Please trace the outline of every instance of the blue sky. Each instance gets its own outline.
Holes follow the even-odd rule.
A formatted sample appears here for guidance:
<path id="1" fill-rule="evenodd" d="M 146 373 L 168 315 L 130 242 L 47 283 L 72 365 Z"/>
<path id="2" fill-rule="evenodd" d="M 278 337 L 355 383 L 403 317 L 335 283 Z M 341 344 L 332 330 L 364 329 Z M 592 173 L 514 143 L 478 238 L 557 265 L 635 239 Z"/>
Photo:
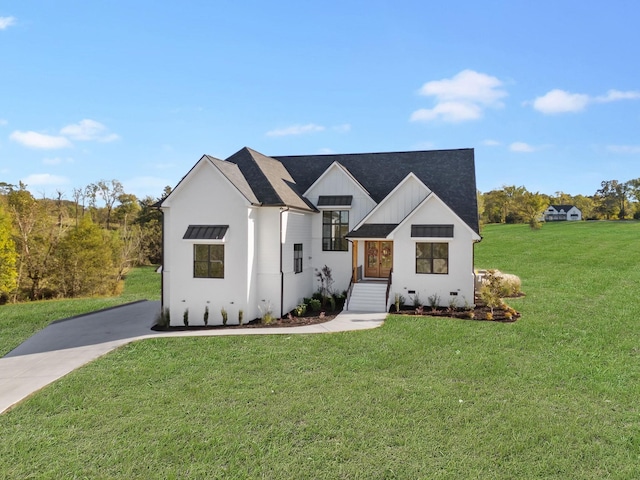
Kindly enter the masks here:
<path id="1" fill-rule="evenodd" d="M 97 2 L 32 0 L 0 3 L 0 181 L 15 183 L 22 180 L 34 194 L 52 196 L 60 189 L 70 199 L 73 189 L 101 179 L 119 179 L 129 194 L 160 196 L 165 185 L 174 186 L 204 153 L 224 159 L 246 145 L 268 155 L 475 148 L 478 189 L 484 192 L 506 185 L 523 185 L 530 191 L 592 195 L 603 180 L 640 178 L 640 66 L 638 60 L 640 1 L 580 1 L 331 1 L 313 2 L 209 1 L 154 2 L 143 0 Z"/>

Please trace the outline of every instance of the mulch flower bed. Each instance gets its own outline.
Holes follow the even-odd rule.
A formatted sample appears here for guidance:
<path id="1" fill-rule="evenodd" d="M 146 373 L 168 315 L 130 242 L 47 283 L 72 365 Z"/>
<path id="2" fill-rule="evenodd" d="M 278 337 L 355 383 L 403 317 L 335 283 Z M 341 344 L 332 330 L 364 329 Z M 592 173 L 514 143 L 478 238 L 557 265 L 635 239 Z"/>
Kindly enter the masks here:
<path id="1" fill-rule="evenodd" d="M 333 319 L 341 312 L 339 311 L 326 313 L 323 315 L 317 312 L 313 312 L 307 315 L 298 317 L 294 316 L 277 319 L 273 319 L 271 323 L 267 324 L 262 323 L 260 318 L 255 319 L 241 325 L 234 324 L 224 325 L 208 325 L 178 326 L 162 327 L 156 324 L 150 329 L 156 331 L 185 331 L 204 330 L 227 329 L 258 328 L 266 328 L 289 327 L 311 325 L 323 323 Z"/>
<path id="2" fill-rule="evenodd" d="M 481 305 L 479 300 L 474 309 L 451 309 L 444 307 L 439 307 L 435 310 L 424 306 L 421 311 L 414 307 L 402 306 L 399 312 L 395 312 L 395 306 L 391 306 L 389 313 L 397 315 L 438 317 L 470 320 L 503 322 L 507 323 L 514 322 L 521 317 L 520 313 L 507 306 L 501 307 L 495 307 L 492 315 L 489 307 Z M 311 312 L 303 316 L 289 316 L 277 319 L 273 319 L 271 323 L 265 324 L 258 318 L 241 325 L 234 324 L 226 325 L 201 325 L 161 327 L 155 324 L 151 329 L 155 331 L 175 331 L 225 329 L 254 328 L 278 328 L 320 324 L 334 319 L 341 311 L 334 311 L 327 313 Z"/>
<path id="3" fill-rule="evenodd" d="M 298 316 L 286 317 L 272 320 L 272 322 L 268 324 L 263 324 L 260 319 L 256 319 L 243 326 L 250 328 L 255 327 L 259 328 L 270 327 L 288 327 L 310 325 L 323 323 L 334 319 L 341 311 L 337 311 L 322 315 L 317 314 L 313 314 L 297 317 Z"/>
<path id="4" fill-rule="evenodd" d="M 477 302 L 475 308 L 469 309 L 451 309 L 444 307 L 439 307 L 435 309 L 428 307 L 423 307 L 421 311 L 413 307 L 406 306 L 402 307 L 399 312 L 395 312 L 395 306 L 391 306 L 390 313 L 398 315 L 421 316 L 452 318 L 471 320 L 505 322 L 507 323 L 514 322 L 521 317 L 521 313 L 518 312 L 506 305 L 502 307 L 494 307 L 492 315 L 490 308 Z"/>

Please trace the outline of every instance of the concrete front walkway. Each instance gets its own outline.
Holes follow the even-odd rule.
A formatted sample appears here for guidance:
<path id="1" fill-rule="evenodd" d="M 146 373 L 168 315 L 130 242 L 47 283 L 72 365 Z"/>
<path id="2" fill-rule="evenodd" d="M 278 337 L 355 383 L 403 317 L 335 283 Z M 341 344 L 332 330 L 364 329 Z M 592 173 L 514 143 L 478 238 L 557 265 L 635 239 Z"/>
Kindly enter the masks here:
<path id="1" fill-rule="evenodd" d="M 160 303 L 143 301 L 52 323 L 31 337 L 0 360 L 0 414 L 28 396 L 70 372 L 122 345 L 141 339 L 174 336 L 209 336 L 232 335 L 330 333 L 376 328 L 383 323 L 387 313 L 371 313 L 343 312 L 334 319 L 325 323 L 305 326 L 273 328 L 219 329 L 169 332 L 150 331 L 160 307 Z"/>

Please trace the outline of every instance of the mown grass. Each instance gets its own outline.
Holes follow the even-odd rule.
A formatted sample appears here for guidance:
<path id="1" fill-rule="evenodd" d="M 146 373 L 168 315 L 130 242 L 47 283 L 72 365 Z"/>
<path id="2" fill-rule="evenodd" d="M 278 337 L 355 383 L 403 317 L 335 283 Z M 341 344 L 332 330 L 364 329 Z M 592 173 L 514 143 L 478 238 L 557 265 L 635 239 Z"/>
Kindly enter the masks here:
<path id="1" fill-rule="evenodd" d="M 0 471 L 9 478 L 474 478 L 628 479 L 640 477 L 640 336 L 638 326 L 640 307 L 635 300 L 640 279 L 640 251 L 637 247 L 640 223 L 547 224 L 538 233 L 523 226 L 488 226 L 475 253 L 478 267 L 496 267 L 522 276 L 526 297 L 510 301 L 524 316 L 513 324 L 391 316 L 381 329 L 330 335 L 155 339 L 128 345 L 56 382 L 0 418 Z"/>
<path id="2" fill-rule="evenodd" d="M 0 358 L 35 333 L 53 321 L 142 299 L 157 300 L 160 296 L 160 279 L 153 266 L 145 266 L 131 270 L 125 280 L 123 292 L 117 297 L 107 297 L 84 298 L 30 302 L 15 304 L 8 304 L 0 306 Z"/>

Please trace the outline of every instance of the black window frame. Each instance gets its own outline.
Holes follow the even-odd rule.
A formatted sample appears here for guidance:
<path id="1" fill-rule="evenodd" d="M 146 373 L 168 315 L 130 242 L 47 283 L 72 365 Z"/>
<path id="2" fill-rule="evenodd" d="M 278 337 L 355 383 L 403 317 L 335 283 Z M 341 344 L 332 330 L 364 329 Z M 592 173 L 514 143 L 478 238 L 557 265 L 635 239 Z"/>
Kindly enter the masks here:
<path id="1" fill-rule="evenodd" d="M 340 209 L 338 210 L 322 210 L 322 251 L 348 251 L 348 242 L 345 238 L 349 231 L 349 210 Z"/>
<path id="2" fill-rule="evenodd" d="M 293 250 L 294 272 L 295 274 L 302 273 L 303 269 L 303 243 L 295 243 L 293 246 Z"/>
<path id="3" fill-rule="evenodd" d="M 449 242 L 416 242 L 416 257 L 415 270 L 416 274 L 448 275 L 449 271 Z M 442 256 L 443 253 L 436 251 L 444 247 L 446 247 L 446 256 Z M 444 259 L 444 272 L 442 266 L 438 266 L 438 263 L 443 261 Z"/>
<path id="4" fill-rule="evenodd" d="M 195 243 L 193 251 L 193 278 L 213 278 L 224 279 L 225 261 L 225 251 L 224 244 L 207 244 Z"/>

